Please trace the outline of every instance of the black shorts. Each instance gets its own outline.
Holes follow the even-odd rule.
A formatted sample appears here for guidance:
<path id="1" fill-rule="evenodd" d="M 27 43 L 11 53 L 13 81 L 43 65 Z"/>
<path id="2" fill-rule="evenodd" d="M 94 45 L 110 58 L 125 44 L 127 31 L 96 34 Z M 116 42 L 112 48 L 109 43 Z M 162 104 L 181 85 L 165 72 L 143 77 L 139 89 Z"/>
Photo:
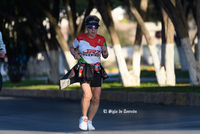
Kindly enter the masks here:
<path id="1" fill-rule="evenodd" d="M 78 78 L 80 79 L 80 84 L 82 85 L 84 83 L 89 83 L 91 87 L 101 87 L 103 80 L 103 78 L 102 78 L 100 73 L 98 73 L 94 72 L 94 77 L 92 81 L 87 80 L 82 77 Z"/>

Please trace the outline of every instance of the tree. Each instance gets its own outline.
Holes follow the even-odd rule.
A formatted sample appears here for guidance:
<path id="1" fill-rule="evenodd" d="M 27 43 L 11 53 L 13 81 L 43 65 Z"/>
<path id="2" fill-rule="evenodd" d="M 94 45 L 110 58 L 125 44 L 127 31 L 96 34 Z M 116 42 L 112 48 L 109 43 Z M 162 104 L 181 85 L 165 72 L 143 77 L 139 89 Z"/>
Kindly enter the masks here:
<path id="1" fill-rule="evenodd" d="M 85 23 L 84 21 L 86 16 L 88 16 L 94 7 L 93 1 L 89 0 L 89 2 L 87 6 L 86 8 L 85 6 L 85 11 L 78 14 L 80 15 L 78 16 L 76 14 L 78 12 L 76 6 L 75 7 L 76 3 L 76 0 L 70 0 L 68 5 L 68 0 L 63 0 L 64 5 L 66 10 L 66 12 L 69 22 L 70 39 L 70 44 L 72 44 L 76 36 L 85 32 Z M 76 22 L 78 17 L 80 18 L 79 23 L 78 25 Z M 68 9 L 69 5 L 71 10 Z M 79 2 L 81 3 L 80 0 Z M 84 2 L 85 4 L 85 1 Z M 81 17 L 82 16 L 84 17 Z"/>
<path id="2" fill-rule="evenodd" d="M 23 70 L 26 70 L 28 60 L 30 56 L 35 54 L 39 51 L 38 50 L 34 45 L 30 45 L 31 43 L 31 39 L 30 39 L 28 34 L 26 34 L 29 30 L 28 31 L 29 27 L 28 24 L 24 21 L 23 20 L 24 12 L 19 8 L 20 4 L 18 1 L 2 1 L 0 6 L 1 8 L 0 12 L 1 18 L 0 24 L 1 24 L 4 42 L 6 45 L 8 61 L 8 74 L 10 78 L 11 82 L 20 82 L 23 75 Z"/>
<path id="3" fill-rule="evenodd" d="M 177 34 L 175 35 L 176 39 L 175 38 L 176 42 L 176 43 L 178 51 L 179 57 L 181 68 L 182 71 L 184 71 L 188 70 L 188 66 L 185 53 L 180 41 L 180 36 L 179 38 Z M 186 18 L 188 18 L 189 10 L 189 8 L 187 0 L 183 0 L 185 1 L 181 1 L 183 2 L 181 3 L 183 6 L 184 11 Z"/>
<path id="4" fill-rule="evenodd" d="M 94 4 L 97 8 L 99 12 L 100 13 L 105 25 L 107 25 L 106 26 L 111 37 L 111 39 L 112 43 L 116 58 L 116 60 L 118 67 L 120 75 L 120 76 L 123 86 L 127 87 L 132 86 L 136 86 L 135 79 L 128 71 L 126 63 L 124 58 L 122 54 L 121 53 L 121 46 L 115 29 L 114 24 L 111 13 L 111 9 L 108 1 L 106 0 L 93 0 Z"/>
<path id="5" fill-rule="evenodd" d="M 21 43 L 24 40 L 28 40 L 28 43 L 24 43 L 25 45 L 30 44 L 30 46 L 37 46 L 37 52 L 34 51 L 35 55 L 39 50 L 45 58 L 45 61 L 47 61 L 47 65 L 49 68 L 48 74 L 48 78 L 50 83 L 58 83 L 59 79 L 58 56 L 58 49 L 60 46 L 65 56 L 65 66 L 68 70 L 74 66 L 75 62 L 74 58 L 72 56 L 69 51 L 69 46 L 63 37 L 60 30 L 59 23 L 60 3 L 61 1 L 54 0 L 50 1 L 43 0 L 27 1 L 23 0 L 15 1 L 11 0 L 7 1 L 3 0 L 1 5 L 1 9 L 4 9 L 0 13 L 3 19 L 2 19 L 1 23 L 3 27 L 9 23 L 9 27 L 16 27 L 15 30 L 6 29 L 6 33 L 18 33 L 15 35 L 25 34 L 27 38 L 21 38 Z M 77 6 L 75 1 L 69 0 L 71 10 L 69 11 L 68 4 L 66 7 L 68 16 L 72 21 L 70 21 L 70 29 L 74 29 L 74 31 L 70 32 L 71 40 L 71 44 L 77 34 L 85 31 L 84 22 L 84 17 L 80 23 L 81 24 L 77 24 L 77 18 L 81 16 L 87 16 L 93 8 L 93 5 L 91 1 L 86 1 L 88 2 L 83 1 L 78 3 L 83 3 L 78 7 L 82 7 L 77 9 L 76 6 Z M 14 42 L 14 38 L 11 39 L 7 38 L 4 40 L 9 42 L 7 46 L 10 46 L 14 44 L 18 44 L 20 43 Z M 43 21 L 49 20 L 50 24 L 50 28 L 46 29 L 43 25 Z M 9 57 L 9 61 L 11 61 L 10 58 L 15 52 L 8 51 Z M 68 3 L 68 0 L 62 0 L 67 3 Z M 33 48 L 30 52 L 25 51 L 29 53 L 32 52 Z M 87 3 L 88 5 L 87 10 L 86 7 Z M 17 76 L 12 78 L 18 78 Z M 78 11 L 78 16 L 76 15 Z M 14 37 L 17 39 L 17 36 Z M 71 25 L 72 23 L 75 25 Z M 83 10 L 86 9 L 86 11 Z M 10 26 L 13 25 L 15 26 Z M 22 75 L 17 75 L 20 76 Z"/>
<path id="6" fill-rule="evenodd" d="M 130 0 L 124 0 L 124 1 L 130 9 L 130 10 L 135 17 L 137 21 L 140 26 L 143 33 L 145 37 L 150 51 L 153 58 L 155 71 L 156 73 L 157 81 L 160 87 L 161 86 L 165 86 L 166 79 L 164 66 L 163 68 L 162 66 L 161 68 L 160 63 L 157 53 L 157 52 L 152 40 L 148 31 L 145 25 L 143 20 L 137 10 L 134 6 Z"/>
<path id="7" fill-rule="evenodd" d="M 200 5 L 200 1 L 198 0 L 196 0 L 196 11 L 197 25 L 197 29 L 198 33 L 197 31 L 198 37 L 197 52 L 196 50 L 197 53 L 197 60 L 200 65 L 200 10 L 199 12 Z"/>
<path id="8" fill-rule="evenodd" d="M 183 47 L 184 51 L 185 52 L 188 65 L 190 78 L 190 83 L 193 87 L 194 86 L 200 85 L 200 66 L 198 62 L 196 62 L 193 52 L 191 48 L 191 45 L 188 33 L 188 27 L 187 23 L 182 6 L 180 0 L 176 0 L 176 6 L 174 6 L 170 0 L 163 0 L 159 2 L 161 6 L 162 6 L 167 13 L 168 15 L 171 19 L 175 27 L 176 32 L 180 38 L 182 47 Z"/>
<path id="9" fill-rule="evenodd" d="M 69 70 L 75 65 L 75 61 L 69 50 L 69 46 L 67 42 L 65 41 L 64 37 L 61 32 L 56 19 L 50 12 L 49 10 L 42 6 L 45 3 L 41 3 L 40 1 L 40 3 L 36 1 L 34 1 L 36 5 L 40 8 L 45 15 L 45 16 L 49 18 L 50 23 L 56 34 L 56 38 L 59 43 L 61 48 L 62 48 L 62 50 L 64 53 L 67 63 L 68 67 L 67 70 Z"/>
<path id="10" fill-rule="evenodd" d="M 162 29 L 164 32 L 163 32 L 165 36 L 162 36 L 163 40 L 167 42 L 163 42 L 162 45 L 164 49 L 162 52 L 162 57 L 164 60 L 164 64 L 166 72 L 166 85 L 175 86 L 175 80 L 174 63 L 174 28 L 173 24 L 167 14 L 164 10 L 165 9 L 160 9 L 162 10 L 162 14 L 163 18 L 164 26 Z M 173 4 L 174 3 L 176 2 L 173 0 Z"/>
<path id="11" fill-rule="evenodd" d="M 132 76 L 133 74 L 136 79 L 136 83 L 138 87 L 140 84 L 140 69 L 141 53 L 141 47 L 142 35 L 143 37 L 142 31 L 139 24 L 137 24 L 137 27 L 135 40 L 133 48 L 134 51 L 133 52 L 132 69 L 133 67 L 132 72 L 133 70 L 132 74 Z M 147 7 L 148 3 L 148 0 L 141 0 L 140 7 L 140 14 L 143 20 L 145 20 Z"/>
<path id="12" fill-rule="evenodd" d="M 56 84 L 58 84 L 60 79 L 58 61 L 59 63 L 58 50 L 58 46 L 55 41 L 54 38 L 48 38 L 47 35 L 47 30 L 43 27 L 45 26 L 41 26 L 42 24 L 42 20 L 39 18 L 38 17 L 29 4 L 25 1 L 21 2 L 21 4 L 24 9 L 27 19 L 33 30 L 35 34 L 39 40 L 40 43 L 38 44 L 37 42 L 36 44 L 42 54 L 45 58 L 48 68 L 48 73 L 47 71 L 48 79 L 49 83 Z M 47 50 L 45 46 L 45 41 L 47 45 L 48 43 L 48 49 L 49 53 L 48 55 Z M 53 35 L 53 32 L 51 32 L 51 37 L 55 37 Z M 58 4 L 53 4 L 56 5 L 60 5 Z M 23 5 L 25 4 L 26 6 Z M 40 28 L 37 27 L 39 26 Z"/>

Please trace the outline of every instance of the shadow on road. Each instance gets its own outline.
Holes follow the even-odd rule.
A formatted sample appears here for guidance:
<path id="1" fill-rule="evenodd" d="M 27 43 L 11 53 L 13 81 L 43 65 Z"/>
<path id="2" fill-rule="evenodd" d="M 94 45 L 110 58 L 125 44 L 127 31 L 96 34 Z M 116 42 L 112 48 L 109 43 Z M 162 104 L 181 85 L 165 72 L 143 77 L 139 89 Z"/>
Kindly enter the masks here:
<path id="1" fill-rule="evenodd" d="M 4 96 L 0 96 L 0 133 L 2 134 L 21 133 L 19 134 L 46 133 L 102 133 L 110 133 L 115 132 L 124 133 L 143 132 L 145 133 L 147 131 L 152 132 L 156 131 L 177 130 L 181 131 L 186 130 L 200 130 L 200 107 L 171 106 L 136 103 L 132 104 L 128 103 L 121 103 L 105 101 L 101 101 L 99 109 L 93 121 L 93 125 L 95 126 L 97 131 L 93 132 L 84 131 L 80 131 L 78 127 L 78 120 L 81 115 L 80 100 L 74 101 L 63 99 L 25 98 L 21 98 Z"/>

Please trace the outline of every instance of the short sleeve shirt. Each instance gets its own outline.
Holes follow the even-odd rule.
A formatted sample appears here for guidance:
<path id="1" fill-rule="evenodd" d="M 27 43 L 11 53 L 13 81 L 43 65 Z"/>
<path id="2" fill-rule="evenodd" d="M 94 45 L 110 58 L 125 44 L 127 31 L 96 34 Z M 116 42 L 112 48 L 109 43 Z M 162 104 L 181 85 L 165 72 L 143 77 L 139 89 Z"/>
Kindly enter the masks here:
<path id="1" fill-rule="evenodd" d="M 100 63 L 101 59 L 101 55 L 102 51 L 101 47 L 103 46 L 107 46 L 106 43 L 105 38 L 102 36 L 98 34 L 97 34 L 95 38 L 90 38 L 87 36 L 87 32 L 86 34 L 82 34 L 76 37 L 72 45 L 73 45 L 74 48 L 77 48 L 78 46 L 79 54 L 80 52 L 82 58 L 89 64 L 94 64 L 98 62 Z"/>

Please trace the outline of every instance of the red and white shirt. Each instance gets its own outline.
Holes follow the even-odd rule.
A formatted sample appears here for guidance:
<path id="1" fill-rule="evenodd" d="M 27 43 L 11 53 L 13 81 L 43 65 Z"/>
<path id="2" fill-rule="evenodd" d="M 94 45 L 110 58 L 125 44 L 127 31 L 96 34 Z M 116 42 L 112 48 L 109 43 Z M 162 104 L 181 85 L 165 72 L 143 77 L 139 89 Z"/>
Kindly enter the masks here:
<path id="1" fill-rule="evenodd" d="M 94 64 L 98 62 L 100 63 L 101 59 L 101 55 L 102 51 L 101 47 L 103 46 L 107 46 L 106 43 L 105 38 L 102 36 L 98 34 L 97 34 L 95 38 L 89 38 L 87 35 L 87 33 L 83 34 L 82 34 L 76 37 L 72 45 L 73 45 L 74 48 L 77 48 L 78 46 L 79 54 L 80 52 L 82 58 L 89 64 Z"/>

